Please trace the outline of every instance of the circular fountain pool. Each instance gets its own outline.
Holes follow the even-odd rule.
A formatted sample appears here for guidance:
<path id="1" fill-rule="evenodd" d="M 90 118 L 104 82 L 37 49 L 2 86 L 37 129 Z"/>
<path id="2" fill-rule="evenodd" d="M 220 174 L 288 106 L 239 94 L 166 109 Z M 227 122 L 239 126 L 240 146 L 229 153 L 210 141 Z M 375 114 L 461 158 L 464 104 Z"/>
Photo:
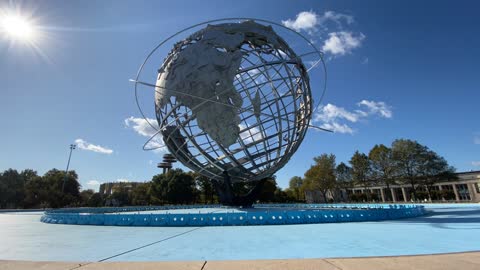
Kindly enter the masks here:
<path id="1" fill-rule="evenodd" d="M 46 211 L 41 218 L 41 222 L 56 224 L 89 225 L 120 226 L 146 226 L 167 227 L 230 226 L 255 225 L 277 225 L 346 222 L 376 221 L 416 217 L 426 214 L 424 206 L 412 205 L 348 204 L 258 204 L 251 208 L 236 208 L 213 205 L 169 206 L 116 207 L 102 208 L 80 208 L 62 209 Z"/>

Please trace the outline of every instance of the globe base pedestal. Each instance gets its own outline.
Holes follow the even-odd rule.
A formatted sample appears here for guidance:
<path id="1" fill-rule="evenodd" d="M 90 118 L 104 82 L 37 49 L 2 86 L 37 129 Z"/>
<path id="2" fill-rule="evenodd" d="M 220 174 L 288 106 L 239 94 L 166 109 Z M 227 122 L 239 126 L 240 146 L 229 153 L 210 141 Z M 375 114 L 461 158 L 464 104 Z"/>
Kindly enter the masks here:
<path id="1" fill-rule="evenodd" d="M 224 180 L 222 184 L 217 181 L 213 180 L 213 184 L 219 196 L 220 204 L 228 206 L 233 206 L 247 208 L 251 208 L 253 204 L 259 196 L 261 192 L 263 186 L 267 179 L 267 178 L 262 179 L 256 184 L 254 188 L 249 191 L 246 195 L 241 196 L 235 195 L 228 172 L 224 171 Z"/>

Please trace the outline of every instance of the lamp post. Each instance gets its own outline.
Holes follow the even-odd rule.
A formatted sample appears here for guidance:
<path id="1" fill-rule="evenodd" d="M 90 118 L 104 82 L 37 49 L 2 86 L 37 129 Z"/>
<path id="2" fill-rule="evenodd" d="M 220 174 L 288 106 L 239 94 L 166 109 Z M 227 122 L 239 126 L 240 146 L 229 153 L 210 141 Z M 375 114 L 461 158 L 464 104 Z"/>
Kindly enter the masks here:
<path id="1" fill-rule="evenodd" d="M 71 158 L 72 152 L 76 147 L 76 145 L 74 144 L 70 144 L 70 151 L 68 160 L 66 169 L 65 174 L 65 175 L 62 187 L 62 193 L 64 193 L 65 185 L 67 178 L 68 171 Z"/>

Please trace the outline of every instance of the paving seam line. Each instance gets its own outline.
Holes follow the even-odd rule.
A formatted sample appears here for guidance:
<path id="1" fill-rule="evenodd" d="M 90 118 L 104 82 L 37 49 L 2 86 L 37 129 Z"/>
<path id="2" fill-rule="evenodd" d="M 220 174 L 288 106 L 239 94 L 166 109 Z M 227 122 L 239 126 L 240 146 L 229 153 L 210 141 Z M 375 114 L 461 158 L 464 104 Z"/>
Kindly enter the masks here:
<path id="1" fill-rule="evenodd" d="M 339 269 L 342 270 L 342 268 L 338 266 L 334 263 L 330 261 L 327 259 L 323 259 L 323 261 L 324 261 L 331 265 L 335 267 L 335 269 Z"/>
<path id="2" fill-rule="evenodd" d="M 110 259 L 129 253 L 138 250 L 142 249 L 146 247 L 154 245 L 158 243 L 166 241 L 170 239 L 178 237 L 191 232 L 202 228 L 203 227 L 198 227 L 193 229 L 192 229 L 160 240 L 129 250 L 103 259 L 96 261 L 99 262 L 103 262 Z M 67 269 L 70 270 L 78 269 L 80 268 L 87 265 L 94 263 L 95 262 L 90 262 L 83 264 L 79 264 L 79 265 L 73 268 Z M 205 260 L 204 266 L 203 264 L 202 268 L 202 270 L 206 263 L 206 261 Z"/>
<path id="3" fill-rule="evenodd" d="M 83 263 L 85 264 L 80 263 L 79 265 L 72 268 L 66 269 L 69 270 L 79 269 L 79 268 L 90 264 L 94 262 L 89 262 L 87 263 Z"/>
<path id="4" fill-rule="evenodd" d="M 158 243 L 166 241 L 189 233 L 200 229 L 204 227 L 197 227 L 196 228 L 177 234 L 160 240 L 141 246 L 115 255 L 96 261 L 99 262 L 103 262 L 110 259 L 129 253 L 134 251 L 142 249 L 146 247 L 154 245 Z"/>

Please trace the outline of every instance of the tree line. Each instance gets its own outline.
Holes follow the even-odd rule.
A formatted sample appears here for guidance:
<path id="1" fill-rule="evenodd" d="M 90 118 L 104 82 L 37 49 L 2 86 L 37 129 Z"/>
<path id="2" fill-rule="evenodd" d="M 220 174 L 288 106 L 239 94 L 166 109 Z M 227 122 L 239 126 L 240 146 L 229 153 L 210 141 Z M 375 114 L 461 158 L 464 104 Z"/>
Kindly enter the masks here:
<path id="1" fill-rule="evenodd" d="M 55 208 L 78 204 L 81 193 L 77 175 L 74 171 L 70 171 L 65 175 L 65 171 L 61 171 L 57 169 L 53 169 L 46 172 L 43 176 L 39 176 L 35 170 L 27 169 L 20 172 L 12 168 L 0 173 L 0 208 Z"/>
<path id="2" fill-rule="evenodd" d="M 452 190 L 437 190 L 433 188 L 434 184 L 449 179 L 455 179 L 455 169 L 442 157 L 427 147 L 413 140 L 397 139 L 389 147 L 382 144 L 376 145 L 367 154 L 356 151 L 347 163 L 341 162 L 337 165 L 335 154 L 323 154 L 313 159 L 314 163 L 305 173 L 303 177 L 295 176 L 290 179 L 288 188 L 284 190 L 277 186 L 275 176 L 266 182 L 259 197 L 259 202 L 305 202 L 305 192 L 312 191 L 320 192 L 325 201 L 328 201 L 327 194 L 344 194 L 340 190 L 348 191 L 348 196 L 333 197 L 334 200 L 347 201 L 379 201 L 378 195 L 370 192 L 370 187 L 377 185 L 384 185 L 387 191 L 392 185 L 405 184 L 410 186 L 410 197 L 415 200 L 430 199 L 428 200 L 455 199 Z M 219 202 L 214 187 L 209 179 L 193 172 L 185 172 L 180 169 L 174 169 L 165 174 L 159 174 L 152 177 L 151 181 L 139 184 L 132 188 L 128 187 L 128 183 L 118 183 L 112 194 L 104 195 L 89 189 L 82 191 L 75 171 L 66 172 L 54 168 L 41 176 L 29 168 L 20 172 L 11 168 L 0 173 L 0 208 L 38 208 L 118 206 L 129 205 L 201 204 L 214 204 Z M 252 182 L 233 183 L 234 191 L 238 194 L 246 194 L 253 186 Z M 393 196 L 390 192 L 385 192 L 385 199 L 390 202 Z M 364 189 L 363 193 L 351 193 L 354 187 Z"/>
<path id="3" fill-rule="evenodd" d="M 215 204 L 219 202 L 214 187 L 209 179 L 193 172 L 185 172 L 180 169 L 174 169 L 165 174 L 156 175 L 148 182 L 136 184 L 133 189 L 129 183 L 116 183 L 112 193 L 107 195 L 89 189 L 81 191 L 81 186 L 78 180 L 78 176 L 74 170 L 66 173 L 57 169 L 52 169 L 40 177 L 35 170 L 27 169 L 20 172 L 12 168 L 0 173 L 0 208 L 49 208 L 72 207 L 97 207 L 106 206 L 145 205 L 188 204 Z M 275 178 L 270 178 L 264 185 L 259 198 L 259 202 L 292 202 L 296 199 L 291 193 L 284 191 L 277 185 Z M 233 187 L 236 193 L 241 194 L 247 193 L 253 187 L 253 183 L 234 183 Z"/>
<path id="4" fill-rule="evenodd" d="M 414 140 L 402 139 L 396 139 L 389 147 L 382 144 L 376 145 L 366 154 L 356 151 L 347 164 L 341 161 L 337 166 L 335 154 L 323 154 L 314 158 L 314 163 L 305 173 L 303 178 L 297 176 L 290 179 L 289 189 L 294 191 L 297 200 L 303 200 L 305 191 L 319 191 L 325 201 L 338 199 L 338 196 L 327 196 L 327 193 L 334 194 L 340 194 L 340 201 L 379 201 L 378 194 L 371 192 L 370 187 L 380 185 L 386 188 L 384 195 L 386 201 L 392 201 L 391 186 L 399 184 L 408 185 L 412 200 L 439 200 L 444 199 L 448 200 L 456 198 L 452 190 L 438 190 L 434 188 L 435 184 L 441 181 L 456 179 L 455 168 L 449 165 L 445 159 L 432 150 Z M 363 189 L 363 193 L 352 193 L 354 187 Z M 344 197 L 340 190 L 344 190 L 350 196 Z"/>

